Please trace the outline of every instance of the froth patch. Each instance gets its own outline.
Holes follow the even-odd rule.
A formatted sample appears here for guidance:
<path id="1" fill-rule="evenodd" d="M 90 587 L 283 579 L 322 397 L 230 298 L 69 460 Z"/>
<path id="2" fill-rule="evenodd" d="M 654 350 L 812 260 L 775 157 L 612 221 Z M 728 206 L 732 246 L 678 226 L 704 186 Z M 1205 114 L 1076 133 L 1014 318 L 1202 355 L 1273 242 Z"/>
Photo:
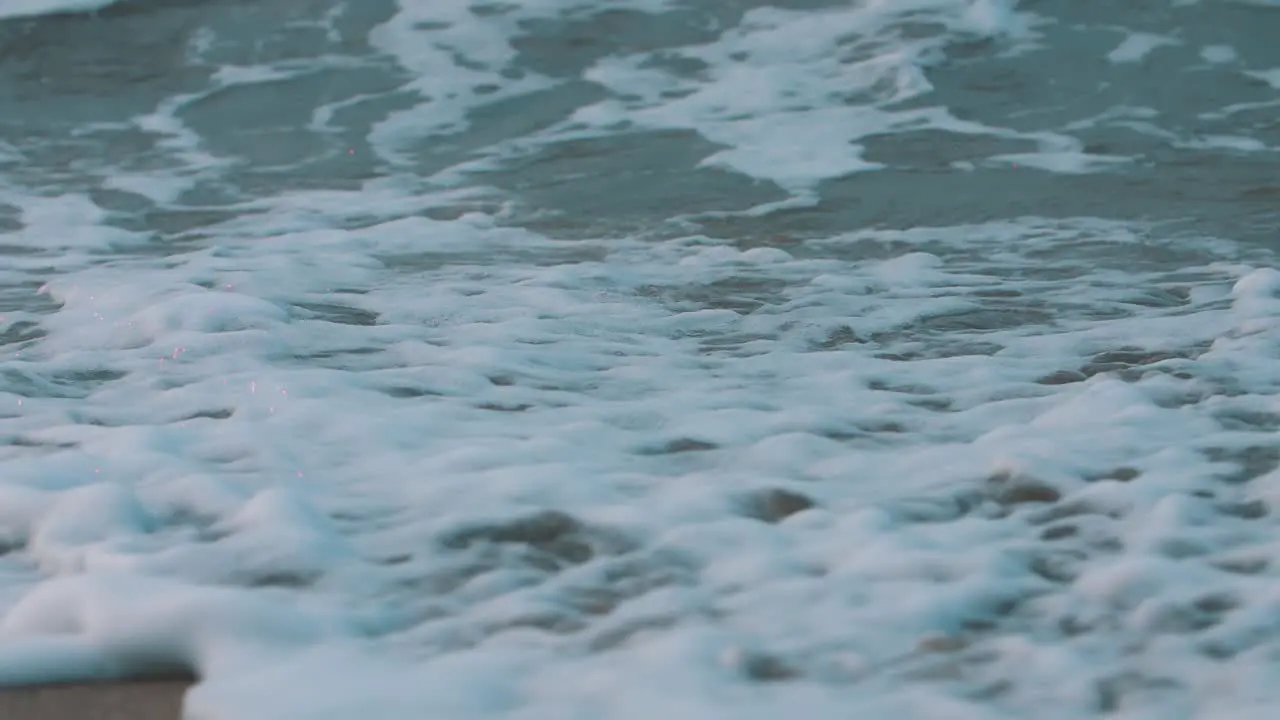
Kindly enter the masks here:
<path id="1" fill-rule="evenodd" d="M 7 0 L 5 4 L 0 7 L 0 19 L 7 18 L 33 17 L 33 16 L 96 11 L 116 3 L 119 0 Z"/>
<path id="2" fill-rule="evenodd" d="M 4 243 L 30 248 L 40 254 L 56 252 L 75 256 L 87 252 L 98 252 L 141 243 L 145 238 L 144 234 L 128 231 L 106 224 L 107 213 L 90 199 L 82 195 L 74 194 L 51 196 L 30 196 L 16 197 L 6 191 L 7 198 L 16 201 L 22 209 L 19 218 L 22 228 L 14 233 L 4 235 Z"/>
<path id="3" fill-rule="evenodd" d="M 1120 44 L 1107 55 L 1107 59 L 1114 64 L 1138 63 L 1148 57 L 1153 51 L 1162 46 L 1179 44 L 1176 39 L 1148 33 L 1135 32 L 1128 34 Z"/>
<path id="4" fill-rule="evenodd" d="M 802 201 L 812 200 L 814 191 L 822 182 L 887 166 L 863 158 L 862 140 L 875 135 L 926 129 L 1009 138 L 1036 139 L 1013 131 L 960 120 L 943 108 L 899 109 L 900 104 L 927 95 L 932 89 L 924 71 L 954 37 L 977 35 L 1015 47 L 1034 36 L 1032 17 L 1003 2 L 877 4 L 803 11 L 774 8 L 752 8 L 713 40 L 629 55 L 603 56 L 583 76 L 607 89 L 611 97 L 573 111 L 572 131 L 580 136 L 583 124 L 599 135 L 639 128 L 692 130 L 723 148 L 701 159 L 701 165 L 725 169 L 777 185 Z M 1027 164 L 1055 171 L 1089 172 L 1099 168 L 1033 156 Z M 935 33 L 902 32 L 903 27 L 921 21 L 934 23 Z M 781 207 L 771 203 L 760 209 Z"/>
<path id="5" fill-rule="evenodd" d="M 98 573 L 45 582 L 7 611 L 0 625 L 1 683 L 10 685 L 49 680 L 51 674 L 62 680 L 89 680 L 179 670 L 202 676 L 235 675 L 246 658 L 270 652 L 278 658 L 322 641 L 354 634 L 339 615 L 274 592 L 254 592 L 193 586 L 146 576 Z"/>
<path id="6" fill-rule="evenodd" d="M 114 483 L 95 483 L 54 493 L 18 486 L 4 488 L 1 494 L 8 512 L 0 517 L 0 528 L 7 550 L 20 549 L 26 551 L 42 571 L 54 575 L 78 573 L 91 568 L 112 567 L 119 554 L 126 554 L 136 539 L 151 532 L 156 522 L 130 489 Z"/>
<path id="7" fill-rule="evenodd" d="M 1125 660 L 1125 638 L 1149 632 L 1170 643 L 1177 613 L 1200 601 L 1161 576 L 1184 564 L 1217 593 L 1239 596 L 1239 608 L 1205 611 L 1224 627 L 1265 604 L 1248 587 L 1266 572 L 1269 482 L 1266 390 L 1275 382 L 1271 273 L 1222 244 L 1193 245 L 1118 223 L 1024 219 L 962 227 L 874 230 L 756 250 L 706 237 L 583 240 L 573 247 L 475 218 L 371 223 L 349 232 L 308 233 L 317 198 L 303 199 L 270 219 L 299 233 L 265 240 L 232 225 L 215 227 L 218 252 L 192 252 L 146 270 L 165 282 L 128 284 L 139 268 L 95 267 L 52 285 L 64 306 L 48 321 L 50 360 L 20 368 L 41 378 L 76 353 L 131 370 L 69 399 L 33 392 L 5 430 L 61 445 L 9 447 L 18 479 L 83 483 L 97 467 L 114 488 L 77 505 L 73 492 L 16 491 L 2 531 L 23 543 L 59 512 L 89 534 L 51 534 L 89 562 L 49 569 L 85 577 L 22 580 L 37 589 L 7 612 L 3 650 L 28 679 L 61 666 L 91 675 L 169 662 L 202 675 L 190 702 L 249 718 L 356 706 L 391 718 L 433 707 L 464 716 L 526 712 L 624 717 L 667 676 L 670 708 L 774 717 L 808 697 L 817 712 L 849 697 L 848 681 L 868 682 L 866 708 L 944 706 L 1006 678 L 1010 685 L 974 706 L 979 717 L 1029 708 L 1054 664 Z M 144 344 L 110 344 L 92 330 L 111 315 L 138 319 L 153 302 L 171 321 L 149 324 Z M 194 315 L 229 285 L 250 332 L 220 332 Z M 1234 635 L 1204 627 L 1184 640 L 1240 654 Z M 334 671 L 352 685 L 317 692 L 301 679 Z M 1075 691 L 1114 680 L 1077 675 Z M 13 567 L 30 557 L 18 546 L 3 557 Z M 1135 580 L 1102 569 L 1126 560 Z M 76 522 L 90 504 L 111 512 Z M 598 684 L 560 682 L 583 671 Z M 1163 667 L 1181 683 L 1195 673 Z"/>

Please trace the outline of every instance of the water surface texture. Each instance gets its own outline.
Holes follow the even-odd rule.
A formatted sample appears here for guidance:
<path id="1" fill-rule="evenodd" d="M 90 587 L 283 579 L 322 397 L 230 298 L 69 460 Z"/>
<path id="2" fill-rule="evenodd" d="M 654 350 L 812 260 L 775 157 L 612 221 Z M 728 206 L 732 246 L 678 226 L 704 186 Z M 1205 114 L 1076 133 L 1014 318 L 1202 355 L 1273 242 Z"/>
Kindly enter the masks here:
<path id="1" fill-rule="evenodd" d="M 414 719 L 574 720 L 844 718 L 1270 720 L 1280 700 L 1280 435 L 1280 2 L 1220 0 L 522 0 L 0 0 L 0 685 L 188 671 L 202 679 L 185 700 L 191 720 Z"/>

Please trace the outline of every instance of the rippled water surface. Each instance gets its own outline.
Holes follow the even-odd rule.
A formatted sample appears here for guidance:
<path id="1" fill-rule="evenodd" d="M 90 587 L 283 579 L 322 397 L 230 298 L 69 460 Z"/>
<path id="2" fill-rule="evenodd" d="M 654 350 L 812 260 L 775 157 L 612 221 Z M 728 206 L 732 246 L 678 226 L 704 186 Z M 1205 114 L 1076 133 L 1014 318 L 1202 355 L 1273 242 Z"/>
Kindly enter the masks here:
<path id="1" fill-rule="evenodd" d="M 185 698 L 189 718 L 780 718 L 1271 718 L 1277 691 L 1280 422 L 1280 5 L 1262 0 L 840 0 L 526 0 L 0 0 L 0 685 L 189 670 L 201 679 Z"/>

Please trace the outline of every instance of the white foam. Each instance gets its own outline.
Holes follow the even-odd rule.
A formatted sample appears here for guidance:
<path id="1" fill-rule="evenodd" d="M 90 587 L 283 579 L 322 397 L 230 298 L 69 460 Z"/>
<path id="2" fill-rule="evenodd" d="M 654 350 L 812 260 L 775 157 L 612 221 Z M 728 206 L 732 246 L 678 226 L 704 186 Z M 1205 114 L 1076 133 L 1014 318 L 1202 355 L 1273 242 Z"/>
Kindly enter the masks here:
<path id="1" fill-rule="evenodd" d="M 942 108 L 903 110 L 894 106 L 922 96 L 932 89 L 923 72 L 951 38 L 973 34 L 1000 39 L 1008 53 L 1032 46 L 1037 18 L 1002 0 L 920 0 L 908 3 L 872 3 L 816 10 L 752 9 L 711 42 L 600 58 L 582 76 L 609 91 L 609 98 L 574 111 L 569 118 L 542 131 L 497 143 L 481 159 L 465 162 L 437 179 L 490 168 L 505 158 L 535 151 L 548 143 L 610 134 L 625 129 L 693 131 L 724 149 L 697 160 L 704 164 L 776 183 L 803 201 L 820 181 L 883 167 L 863 159 L 860 141 L 877 133 L 926 128 L 1020 138 L 1019 132 L 958 121 Z M 412 72 L 415 79 L 404 88 L 426 98 L 412 108 L 391 113 L 370 135 L 376 152 L 388 162 L 405 163 L 412 145 L 428 137 L 457 133 L 469 127 L 468 113 L 479 107 L 562 82 L 512 69 L 514 41 L 533 20 L 589 14 L 586 6 L 567 0 L 563 2 L 525 3 L 494 16 L 472 14 L 463 3 L 401 3 L 402 12 L 374 31 L 373 42 Z M 941 29 L 937 35 L 905 39 L 898 29 L 903 23 L 936 22 Z M 668 11 L 667 2 L 615 2 L 619 9 L 652 13 Z M 694 74 L 674 68 L 672 60 L 706 67 Z"/>
<path id="2" fill-rule="evenodd" d="M 404 88 L 422 96 L 423 100 L 410 109 L 393 112 L 375 126 L 368 137 L 379 157 L 391 163 L 405 162 L 404 151 L 415 142 L 435 135 L 455 132 L 468 127 L 468 113 L 476 107 L 549 86 L 548 81 L 530 73 L 520 80 L 505 79 L 501 73 L 515 53 L 510 43 L 519 15 L 509 18 L 485 18 L 471 12 L 469 3 L 459 0 L 427 3 L 400 0 L 398 13 L 371 33 L 370 40 L 373 45 L 396 59 L 413 77 Z M 537 17 L 537 3 L 529 3 L 529 9 Z"/>
<path id="3" fill-rule="evenodd" d="M 1273 68 L 1273 69 L 1245 72 L 1248 76 L 1256 78 L 1267 83 L 1273 88 L 1280 89 L 1280 68 Z"/>
<path id="4" fill-rule="evenodd" d="M 48 250 L 71 254 L 77 254 L 89 251 L 104 251 L 137 245 L 144 235 L 105 226 L 106 213 L 88 198 L 80 195 L 65 195 L 49 197 L 21 196 L 8 192 L 8 199 L 16 202 L 21 209 L 19 220 L 25 227 L 17 239 L 22 245 L 36 245 Z"/>
<path id="5" fill-rule="evenodd" d="M 959 121 L 938 109 L 907 111 L 892 109 L 895 104 L 920 96 L 932 89 L 922 71 L 942 38 L 894 42 L 889 50 L 881 33 L 890 34 L 898 21 L 912 13 L 920 13 L 957 31 L 1004 37 L 1031 37 L 1029 17 L 1014 11 L 1008 2 L 950 3 L 922 2 L 902 4 L 872 3 L 851 7 L 802 12 L 772 8 L 750 9 L 739 24 L 708 44 L 601 60 L 585 76 L 609 89 L 614 97 L 575 112 L 572 122 L 605 129 L 624 123 L 645 128 L 687 128 L 726 148 L 703 160 L 704 164 L 724 167 L 801 194 L 820 181 L 883 166 L 862 160 L 859 140 L 877 133 L 934 127 L 953 131 L 1002 134 L 1001 130 Z M 704 65 L 707 69 L 691 77 L 665 69 L 656 61 L 674 56 Z"/>
<path id="6" fill-rule="evenodd" d="M 1203 47 L 1200 52 L 1200 56 L 1207 62 L 1218 64 L 1224 64 L 1236 61 L 1239 57 L 1238 53 L 1232 46 L 1226 45 L 1209 45 Z"/>
<path id="7" fill-rule="evenodd" d="M 1014 153 L 991 156 L 990 161 L 1066 174 L 1084 174 L 1091 173 L 1115 164 L 1128 163 L 1132 159 L 1122 156 L 1100 155 L 1071 150 L 1031 153 Z"/>
<path id="8" fill-rule="evenodd" d="M 36 16 L 65 13 L 90 12 L 102 9 L 116 3 L 118 0 L 3 0 L 0 4 L 0 19 Z"/>
<path id="9" fill-rule="evenodd" d="M 0 279 L 45 294 L 0 320 L 5 333 L 28 321 L 45 334 L 0 357 L 0 684 L 111 677 L 182 667 L 200 675 L 185 710 L 197 718 L 597 718 L 956 717 L 1096 718 L 1109 688 L 1122 687 L 1128 717 L 1164 717 L 1240 695 L 1263 707 L 1280 699 L 1267 649 L 1250 648 L 1275 615 L 1269 571 L 1243 572 L 1276 553 L 1267 513 L 1280 503 L 1280 473 L 1262 468 L 1280 406 L 1280 282 L 1274 255 L 1207 238 L 1165 236 L 1163 228 L 1100 220 L 1019 218 L 970 226 L 858 231 L 755 248 L 703 236 L 560 240 L 508 225 L 509 215 L 453 211 L 480 196 L 475 190 L 432 193 L 417 179 L 390 174 L 350 191 L 288 191 L 226 208 L 242 216 L 192 230 L 164 252 L 127 252 L 147 238 L 108 227 L 109 215 L 84 195 L 34 198 L 6 188 L 5 202 L 20 208 Z M 1034 40 L 1035 19 L 1012 3 L 916 0 L 799 11 L 759 7 L 706 43 L 664 51 L 703 64 L 691 74 L 651 52 L 601 58 L 585 74 L 610 94 L 563 124 L 500 151 L 628 130 L 689 130 L 721 147 L 701 163 L 777 183 L 802 201 L 823 180 L 876 169 L 859 148 L 870 134 L 927 129 L 1033 141 L 1036 151 L 989 159 L 1057 172 L 1105 171 L 1126 159 L 1091 155 L 1065 131 L 1024 133 L 957 120 L 944 108 L 903 108 L 930 88 L 922 69 L 954 37 L 997 36 L 1009 53 Z M 414 142 L 464 129 L 479 105 L 548 85 L 548 78 L 503 79 L 522 21 L 600 7 L 543 0 L 483 18 L 465 3 L 406 2 L 372 39 L 413 75 L 414 106 L 378 125 L 370 138 L 387 163 L 411 169 Z M 226 166 L 179 117 L 194 93 L 163 104 L 136 124 L 165 138 L 178 168 L 114 181 L 165 204 Z M 242 65 L 219 70 L 210 89 L 288 76 L 295 67 Z M 1208 592 L 1236 603 L 1203 630 L 1178 630 Z M 1120 107 L 1110 120 L 1150 122 L 1155 110 Z M 1211 147 L 1250 151 L 1246 137 L 1205 136 Z M 1137 675 L 1162 680 L 1149 696 L 1124 684 Z M 903 24 L 933 21 L 945 29 L 906 37 Z M 658 13 L 661 2 L 609 5 Z"/>
<path id="10" fill-rule="evenodd" d="M 119 676 L 166 667 L 187 667 L 212 676 L 244 672 L 244 663 L 316 643 L 335 634 L 343 622 L 332 614 L 313 609 L 307 598 L 278 593 L 225 590 L 179 584 L 142 577 L 102 573 L 46 583 L 7 612 L 0 626 L 5 661 L 0 663 L 0 684 L 28 683 L 51 671 L 68 678 L 89 675 Z M 25 659 L 30 655 L 40 659 L 36 676 Z"/>
<path id="11" fill-rule="evenodd" d="M 388 719 L 438 711 L 460 717 L 629 717 L 661 711 L 712 717 L 773 717 L 787 709 L 965 713 L 978 719 L 1027 710 L 1044 697 L 1043 674 L 1057 667 L 1073 692 L 1089 685 L 1091 657 L 1120 658 L 1124 642 L 1097 635 L 1082 647 L 974 638 L 1018 684 L 999 702 L 972 705 L 941 685 L 907 683 L 895 668 L 930 662 L 917 648 L 948 640 L 1010 599 L 1036 603 L 1046 624 L 1073 608 L 1133 607 L 1125 622 L 1149 628 L 1187 586 L 1161 554 L 1174 542 L 1240 552 L 1263 540 L 1243 529 L 1206 535 L 1198 506 L 1168 500 L 1229 469 L 1200 450 L 1247 447 L 1251 434 L 1222 428 L 1217 413 L 1258 406 L 1265 395 L 1243 393 L 1187 406 L 1186 397 L 1221 382 L 1280 389 L 1274 366 L 1277 272 L 1233 261 L 1231 246 L 1204 243 L 1184 265 L 1150 269 L 1136 252 L 1151 241 L 1141 228 L 1097 221 L 1014 221 L 962 228 L 858 232 L 788 247 L 744 250 L 706 238 L 559 242 L 471 215 L 453 221 L 389 218 L 418 202 L 370 192 L 368 206 L 335 203 L 330 195 L 282 197 L 268 219 L 211 228 L 217 248 L 105 266 L 74 266 L 47 286 L 61 309 L 40 321 L 49 335 L 31 347 L 40 364 L 7 357 L 0 370 L 48 376 L 82 367 L 126 373 L 72 401 L 34 393 L 4 419 L 3 432 L 28 444 L 7 454 L 0 537 L 23 561 L 0 596 L 0 680 L 12 682 L 126 674 L 157 667 L 187 667 L 201 674 L 187 711 L 209 718 L 340 717 L 354 709 Z M 1040 530 L 977 516 L 933 523 L 912 522 L 1000 474 L 1032 477 L 1100 519 L 1125 516 L 1124 553 L 1064 586 L 1049 586 L 1018 559 Z M 593 559 L 550 572 L 507 543 L 464 532 L 549 508 L 576 516 Z M 1197 360 L 1162 360 L 1193 373 L 1043 385 L 1035 380 L 1132 344 L 1153 349 L 1210 348 Z M 969 333 L 929 328 L 990 306 L 982 293 L 1018 291 L 1050 303 L 1054 317 Z M 774 526 L 742 516 L 744 497 L 778 486 L 809 495 L 817 505 Z M 707 304 L 689 290 L 715 284 L 759 288 L 761 307 L 748 314 Z M 329 219 L 386 207 L 389 221 L 353 231 L 310 229 L 321 206 Z M 1074 248 L 1057 260 L 1076 280 L 1055 287 L 1036 279 L 1046 253 Z M 1186 287 L 1187 304 L 1145 304 L 1134 293 Z M 1087 481 L 1125 464 L 1145 473 L 1131 483 Z M 892 251 L 874 263 L 845 252 L 869 243 Z M 339 305 L 377 317 L 374 324 L 341 324 Z M 1197 671 L 1150 655 L 1147 660 L 1190 682 Z M 795 673 L 797 680 L 761 687 L 747 676 Z M 988 354 L 947 347 L 962 342 L 998 343 Z M 1087 717 L 1089 708 L 1073 700 L 1059 717 Z M 920 353 L 912 362 L 876 357 L 883 352 Z M 871 683 L 855 698 L 847 682 Z M 1098 319 L 1098 307 L 1127 308 Z"/>
<path id="12" fill-rule="evenodd" d="M 1177 45 L 1178 41 L 1174 38 L 1148 33 L 1135 32 L 1128 34 L 1120 44 L 1107 55 L 1107 59 L 1114 64 L 1136 63 L 1145 59 L 1155 50 L 1163 46 Z"/>
<path id="13" fill-rule="evenodd" d="M 1255 138 L 1245 136 L 1225 135 L 1206 135 L 1190 141 L 1184 141 L 1177 143 L 1178 146 L 1196 149 L 1231 150 L 1242 152 L 1258 152 L 1268 150 L 1267 144 Z"/>

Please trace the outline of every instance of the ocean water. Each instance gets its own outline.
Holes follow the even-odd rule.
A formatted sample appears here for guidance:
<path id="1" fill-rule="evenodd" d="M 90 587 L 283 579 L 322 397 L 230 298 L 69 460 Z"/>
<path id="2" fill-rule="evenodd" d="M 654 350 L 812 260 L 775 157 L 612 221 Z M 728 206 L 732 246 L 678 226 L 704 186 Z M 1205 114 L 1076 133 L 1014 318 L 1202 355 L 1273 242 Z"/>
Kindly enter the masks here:
<path id="1" fill-rule="evenodd" d="M 1271 719 L 1280 696 L 1280 222 L 1280 3 L 1257 0 L 227 0 L 0 0 L 0 685 L 181 672 L 199 677 L 185 702 L 190 720 L 805 718 Z"/>

